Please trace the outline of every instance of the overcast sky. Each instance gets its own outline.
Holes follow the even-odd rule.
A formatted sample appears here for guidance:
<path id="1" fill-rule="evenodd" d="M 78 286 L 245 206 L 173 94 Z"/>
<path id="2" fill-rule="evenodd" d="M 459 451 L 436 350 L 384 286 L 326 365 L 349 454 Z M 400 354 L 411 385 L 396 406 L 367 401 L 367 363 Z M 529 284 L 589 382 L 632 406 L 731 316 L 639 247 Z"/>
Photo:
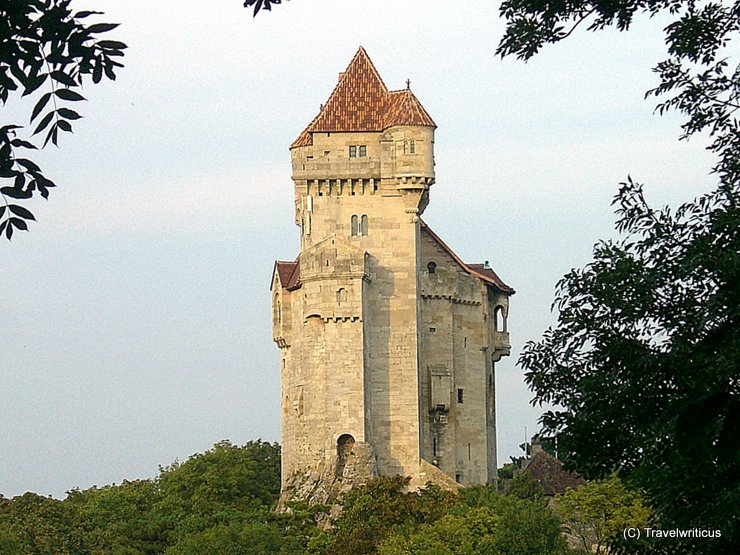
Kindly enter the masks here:
<path id="1" fill-rule="evenodd" d="M 504 28 L 494 2 L 293 0 L 253 19 L 240 0 L 214 2 L 75 1 L 80 9 L 99 9 L 122 26 L 108 35 L 130 45 L 118 81 L 87 87 L 75 133 L 35 158 L 59 185 L 48 200 L 32 204 L 39 223 L 0 246 L 0 491 L 10 497 L 29 490 L 62 498 L 67 490 L 155 476 L 158 467 L 207 449 L 220 440 L 280 439 L 279 351 L 271 341 L 269 286 L 274 259 L 293 259 L 298 251 L 298 231 L 294 224 L 288 145 L 314 116 L 358 48 L 363 44 L 389 89 L 410 86 L 436 122 L 436 180 L 424 218 L 467 263 L 488 260 L 504 280 L 517 290 L 510 309 L 512 356 L 496 365 L 499 465 L 518 453 L 526 428 L 531 436 L 540 413 L 514 364 L 524 342 L 538 338 L 549 323 L 554 284 L 568 269 L 588 263 L 594 241 L 614 235 L 611 199 L 627 175 L 647 184 L 647 197 L 656 204 L 676 204 L 712 188 L 711 159 L 700 142 L 678 143 L 680 118 L 652 116 L 654 101 L 642 97 L 657 81 L 650 68 L 664 56 L 660 22 L 642 17 L 629 34 L 579 32 L 564 44 L 548 48 L 527 64 L 493 57 Z M 5 106 L 2 123 L 25 123 L 30 112 L 27 102 Z"/>

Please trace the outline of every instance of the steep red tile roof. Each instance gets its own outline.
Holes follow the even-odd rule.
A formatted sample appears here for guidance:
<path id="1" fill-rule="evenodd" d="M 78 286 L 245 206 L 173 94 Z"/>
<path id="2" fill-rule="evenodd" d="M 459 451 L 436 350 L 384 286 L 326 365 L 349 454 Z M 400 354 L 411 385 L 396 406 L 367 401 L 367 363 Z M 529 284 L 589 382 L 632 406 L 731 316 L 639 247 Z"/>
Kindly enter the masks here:
<path id="1" fill-rule="evenodd" d="M 542 486 L 544 494 L 550 496 L 564 493 L 568 488 L 576 488 L 586 483 L 583 477 L 576 473 L 566 471 L 561 461 L 543 451 L 534 454 L 524 467 L 521 473 L 531 475 Z"/>
<path id="2" fill-rule="evenodd" d="M 511 294 L 515 293 L 514 289 L 504 283 L 492 268 L 488 267 L 484 264 L 467 264 L 468 268 L 475 274 L 487 278 L 497 285 L 498 288 L 505 292 L 511 293 Z"/>
<path id="3" fill-rule="evenodd" d="M 398 125 L 430 126 L 437 127 L 432 119 L 416 97 L 409 89 L 388 92 L 382 129 Z"/>
<path id="4" fill-rule="evenodd" d="M 433 120 L 410 90 L 389 91 L 363 47 L 360 47 L 347 68 L 340 76 L 339 80 L 328 100 L 319 113 L 289 147 L 292 148 L 312 145 L 311 132 L 322 132 L 381 131 L 395 125 L 413 125 L 437 127 Z"/>
<path id="5" fill-rule="evenodd" d="M 483 264 L 465 264 L 452 249 L 435 233 L 431 229 L 422 219 L 420 222 L 422 230 L 425 230 L 440 246 L 444 250 L 459 264 L 464 271 L 481 279 L 485 282 L 494 286 L 502 292 L 511 295 L 515 294 L 515 290 L 500 279 L 498 275 L 489 267 L 488 268 Z"/>
<path id="6" fill-rule="evenodd" d="M 290 291 L 300 288 L 301 284 L 300 279 L 300 267 L 299 260 L 297 259 L 294 261 L 276 261 L 274 272 L 277 272 L 279 282 L 282 287 Z"/>

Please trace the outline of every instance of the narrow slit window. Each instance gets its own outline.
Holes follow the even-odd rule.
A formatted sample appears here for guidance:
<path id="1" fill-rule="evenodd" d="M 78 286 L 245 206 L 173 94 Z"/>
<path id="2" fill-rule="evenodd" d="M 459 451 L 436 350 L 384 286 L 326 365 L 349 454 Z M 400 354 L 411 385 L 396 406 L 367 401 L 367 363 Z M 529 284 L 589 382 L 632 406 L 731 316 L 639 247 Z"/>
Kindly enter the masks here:
<path id="1" fill-rule="evenodd" d="M 357 236 L 358 234 L 358 216 L 354 214 L 351 218 L 351 236 Z"/>
<path id="2" fill-rule="evenodd" d="M 360 235 L 365 236 L 369 235 L 368 234 L 368 216 L 366 215 L 362 215 L 360 223 Z"/>
<path id="3" fill-rule="evenodd" d="M 462 388 L 458 388 L 457 391 L 457 402 L 460 404 L 464 403 L 463 402 L 464 393 Z"/>

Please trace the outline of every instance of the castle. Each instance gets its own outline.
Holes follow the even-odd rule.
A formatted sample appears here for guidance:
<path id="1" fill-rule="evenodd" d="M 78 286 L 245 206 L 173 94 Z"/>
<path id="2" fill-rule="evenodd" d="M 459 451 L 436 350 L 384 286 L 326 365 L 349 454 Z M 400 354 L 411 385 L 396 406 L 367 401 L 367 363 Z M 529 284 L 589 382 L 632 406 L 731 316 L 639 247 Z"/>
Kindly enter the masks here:
<path id="1" fill-rule="evenodd" d="M 276 261 L 272 278 L 273 338 L 280 350 L 282 381 L 282 489 L 299 487 L 302 482 L 336 481 L 354 475 L 410 475 L 412 488 L 430 482 L 468 485 L 492 482 L 496 473 L 495 363 L 510 352 L 507 322 L 509 298 L 514 292 L 487 264 L 466 264 L 419 218 L 429 202 L 430 187 L 435 183 L 434 141 L 435 123 L 408 87 L 390 92 L 361 46 L 318 114 L 290 146 L 295 194 L 295 223 L 300 227 L 300 254 L 295 261 Z"/>

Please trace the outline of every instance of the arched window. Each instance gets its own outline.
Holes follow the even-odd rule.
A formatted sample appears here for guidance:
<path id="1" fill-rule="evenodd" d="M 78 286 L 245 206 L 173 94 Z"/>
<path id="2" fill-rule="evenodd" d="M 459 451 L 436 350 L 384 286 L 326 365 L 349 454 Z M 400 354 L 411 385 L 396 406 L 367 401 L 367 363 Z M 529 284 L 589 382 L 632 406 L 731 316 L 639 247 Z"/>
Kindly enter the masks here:
<path id="1" fill-rule="evenodd" d="M 410 142 L 410 154 L 414 154 L 415 152 L 415 142 L 416 141 L 412 140 Z"/>
<path id="2" fill-rule="evenodd" d="M 273 325 L 277 325 L 281 323 L 281 310 L 279 294 L 277 292 L 274 296 L 273 305 Z"/>
<path id="3" fill-rule="evenodd" d="M 360 225 L 359 234 L 363 236 L 367 236 L 368 232 L 368 216 L 366 215 L 362 215 Z"/>
<path id="4" fill-rule="evenodd" d="M 358 234 L 358 216 L 356 215 L 352 215 L 351 220 L 351 236 L 357 236 Z"/>
<path id="5" fill-rule="evenodd" d="M 343 473 L 345 466 L 353 454 L 353 449 L 355 442 L 355 440 L 353 436 L 349 434 L 342 434 L 337 441 L 337 460 L 336 475 L 339 476 Z"/>
<path id="6" fill-rule="evenodd" d="M 347 301 L 347 292 L 345 288 L 339 288 L 337 292 L 337 303 L 340 304 Z"/>
<path id="7" fill-rule="evenodd" d="M 499 305 L 494 310 L 494 326 L 495 331 L 506 331 L 507 327 L 506 320 L 505 315 L 504 317 L 503 307 Z"/>
<path id="8" fill-rule="evenodd" d="M 435 262 L 432 261 L 427 264 L 427 269 L 429 274 L 433 274 L 436 273 L 436 268 L 437 266 Z"/>

